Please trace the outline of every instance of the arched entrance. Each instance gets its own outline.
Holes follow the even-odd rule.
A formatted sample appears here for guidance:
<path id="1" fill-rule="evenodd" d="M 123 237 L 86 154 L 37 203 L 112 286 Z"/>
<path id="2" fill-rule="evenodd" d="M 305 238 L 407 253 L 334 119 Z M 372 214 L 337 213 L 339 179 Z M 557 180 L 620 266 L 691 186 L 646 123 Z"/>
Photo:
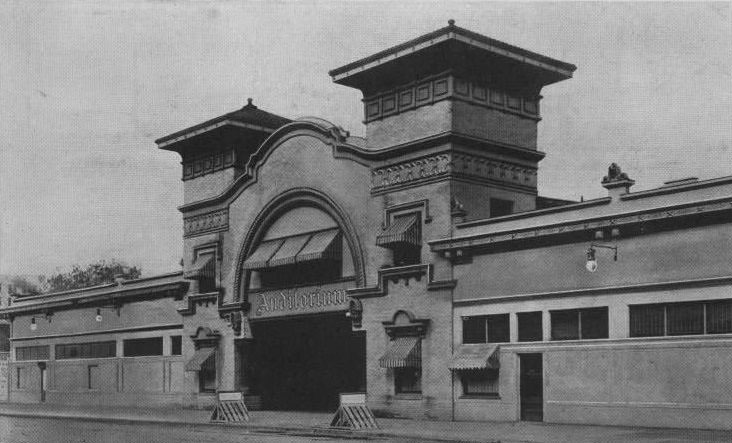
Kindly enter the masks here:
<path id="1" fill-rule="evenodd" d="M 260 396 L 263 408 L 286 410 L 333 410 L 338 406 L 338 393 L 365 391 L 365 334 L 352 331 L 350 319 L 345 315 L 350 305 L 345 288 L 354 287 L 363 278 L 360 248 L 347 219 L 325 196 L 311 191 L 300 190 L 284 194 L 263 210 L 250 231 L 240 256 L 240 297 L 250 303 L 249 317 L 253 339 L 239 343 L 240 380 L 252 394 Z"/>

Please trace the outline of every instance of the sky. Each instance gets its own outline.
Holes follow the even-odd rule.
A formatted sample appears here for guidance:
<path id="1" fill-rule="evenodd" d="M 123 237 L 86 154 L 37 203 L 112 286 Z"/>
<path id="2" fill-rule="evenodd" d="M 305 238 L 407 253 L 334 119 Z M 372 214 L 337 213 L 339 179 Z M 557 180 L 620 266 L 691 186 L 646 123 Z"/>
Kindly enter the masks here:
<path id="1" fill-rule="evenodd" d="M 566 199 L 594 198 L 606 194 L 599 181 L 614 161 L 637 182 L 633 190 L 653 188 L 668 180 L 694 176 L 705 179 L 732 174 L 732 3 L 569 3 L 271 1 L 53 1 L 45 2 L 0 0 L 0 274 L 48 274 L 102 259 L 115 259 L 142 267 L 145 276 L 178 269 L 182 251 L 182 180 L 178 154 L 156 149 L 154 139 L 244 106 L 249 96 L 262 109 L 291 118 L 314 116 L 325 118 L 358 135 L 363 135 L 361 92 L 332 83 L 327 71 L 446 25 L 452 17 L 458 26 L 579 66 L 572 79 L 544 88 L 538 146 L 548 155 L 539 165 L 539 194 Z"/>

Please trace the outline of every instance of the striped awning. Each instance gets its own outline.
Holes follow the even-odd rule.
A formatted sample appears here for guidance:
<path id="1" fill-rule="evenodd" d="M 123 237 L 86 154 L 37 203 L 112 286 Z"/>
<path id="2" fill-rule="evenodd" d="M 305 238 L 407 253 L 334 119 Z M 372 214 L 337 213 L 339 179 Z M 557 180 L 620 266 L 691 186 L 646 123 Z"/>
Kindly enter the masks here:
<path id="1" fill-rule="evenodd" d="M 341 252 L 340 231 L 337 229 L 331 229 L 329 230 L 313 233 L 310 239 L 296 257 L 296 262 L 302 262 L 326 259 L 341 259 Z"/>
<path id="2" fill-rule="evenodd" d="M 421 337 L 411 337 L 397 337 L 391 341 L 387 350 L 383 356 L 379 360 L 379 365 L 383 368 L 420 367 L 421 367 Z"/>
<path id="3" fill-rule="evenodd" d="M 452 359 L 448 366 L 452 370 L 464 370 L 485 369 L 490 368 L 495 369 L 499 369 L 499 356 L 498 352 L 499 346 L 496 344 L 471 344 L 469 345 L 461 345 L 453 355 Z"/>
<path id="4" fill-rule="evenodd" d="M 391 247 L 392 245 L 405 244 L 416 246 L 421 246 L 421 239 L 420 226 L 418 214 L 411 214 L 403 216 L 395 217 L 390 224 L 377 238 L 376 245 L 384 247 Z"/>
<path id="5" fill-rule="evenodd" d="M 202 279 L 206 278 L 213 279 L 215 278 L 215 259 L 213 252 L 199 256 L 190 268 L 184 272 L 184 278 L 189 279 Z"/>
<path id="6" fill-rule="evenodd" d="M 246 269 L 264 269 L 304 262 L 326 259 L 339 259 L 341 255 L 340 231 L 335 228 L 322 231 L 310 232 L 288 237 L 270 240 L 261 243 L 259 247 L 248 257 L 243 266 Z"/>
<path id="7" fill-rule="evenodd" d="M 185 371 L 200 371 L 203 367 L 204 369 L 208 366 L 214 365 L 215 347 L 204 347 L 196 350 L 192 358 L 186 363 L 185 367 Z"/>
<path id="8" fill-rule="evenodd" d="M 274 267 L 292 264 L 294 264 L 296 257 L 311 237 L 310 233 L 285 238 L 284 242 L 277 252 L 271 257 L 267 264 L 267 267 Z"/>
<path id="9" fill-rule="evenodd" d="M 243 265 L 243 269 L 262 269 L 268 267 L 268 262 L 283 244 L 284 240 L 282 239 L 275 239 L 262 242 L 252 254 L 246 260 Z"/>

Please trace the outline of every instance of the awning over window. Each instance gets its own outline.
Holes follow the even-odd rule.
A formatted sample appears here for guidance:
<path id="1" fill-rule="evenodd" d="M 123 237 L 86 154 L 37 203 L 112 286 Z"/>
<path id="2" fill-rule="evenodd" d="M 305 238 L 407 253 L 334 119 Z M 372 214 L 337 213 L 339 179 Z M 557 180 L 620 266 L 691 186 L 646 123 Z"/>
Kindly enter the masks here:
<path id="1" fill-rule="evenodd" d="M 484 369 L 490 368 L 495 369 L 499 369 L 498 344 L 472 344 L 470 345 L 462 345 L 456 350 L 448 367 L 452 370 L 461 370 Z"/>
<path id="2" fill-rule="evenodd" d="M 248 269 L 259 269 L 266 268 L 269 260 L 278 250 L 284 241 L 283 239 L 276 239 L 262 242 L 252 254 L 247 259 L 243 265 L 243 268 Z"/>
<path id="3" fill-rule="evenodd" d="M 314 233 L 308 242 L 298 254 L 296 258 L 296 262 L 302 262 L 325 259 L 341 259 L 340 237 L 338 228 Z"/>
<path id="4" fill-rule="evenodd" d="M 389 347 L 383 356 L 379 360 L 379 365 L 383 368 L 417 367 L 421 367 L 421 337 L 396 337 L 389 345 Z"/>
<path id="5" fill-rule="evenodd" d="M 262 269 L 310 261 L 325 259 L 339 259 L 341 254 L 339 229 L 330 229 L 323 231 L 311 232 L 279 239 L 265 241 L 253 252 L 243 265 L 244 269 Z"/>
<path id="6" fill-rule="evenodd" d="M 186 363 L 185 367 L 185 371 L 200 371 L 203 367 L 204 369 L 209 365 L 214 364 L 214 360 L 215 352 L 216 348 L 212 347 L 204 347 L 196 350 L 192 358 Z"/>
<path id="7" fill-rule="evenodd" d="M 206 278 L 215 279 L 215 260 L 213 252 L 208 254 L 205 254 L 198 257 L 191 268 L 183 274 L 185 279 L 202 279 Z"/>
<path id="8" fill-rule="evenodd" d="M 392 245 L 405 244 L 416 246 L 421 246 L 420 224 L 419 223 L 418 214 L 410 214 L 405 216 L 395 217 L 390 224 L 377 238 L 376 245 L 384 247 L 391 247 Z"/>
<path id="9" fill-rule="evenodd" d="M 273 267 L 286 265 L 295 263 L 295 259 L 297 255 L 306 244 L 310 238 L 311 234 L 304 234 L 286 238 L 284 242 L 277 252 L 272 257 L 268 262 L 268 267 Z"/>

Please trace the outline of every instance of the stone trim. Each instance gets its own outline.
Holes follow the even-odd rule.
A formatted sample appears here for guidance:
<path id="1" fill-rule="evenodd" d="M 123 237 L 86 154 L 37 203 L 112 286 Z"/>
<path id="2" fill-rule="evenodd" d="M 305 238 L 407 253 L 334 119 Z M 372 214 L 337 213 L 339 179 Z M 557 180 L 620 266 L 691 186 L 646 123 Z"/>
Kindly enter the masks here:
<path id="1" fill-rule="evenodd" d="M 227 207 L 206 213 L 188 217 L 184 217 L 184 238 L 188 238 L 215 232 L 227 231 L 229 227 L 229 211 Z"/>
<path id="2" fill-rule="evenodd" d="M 460 176 L 466 178 L 495 181 L 507 185 L 535 192 L 537 184 L 537 168 L 524 166 L 508 162 L 496 160 L 486 157 L 460 152 L 441 152 L 427 157 L 375 168 L 371 170 L 372 194 L 378 194 L 389 191 L 397 187 L 403 187 L 407 185 L 416 185 L 439 178 Z"/>
<path id="3" fill-rule="evenodd" d="M 404 279 L 407 285 L 412 277 L 417 281 L 421 280 L 423 276 L 427 276 L 426 286 L 428 291 L 447 289 L 452 289 L 457 285 L 457 280 L 442 280 L 438 281 L 434 280 L 433 269 L 433 264 L 418 264 L 403 266 L 378 269 L 377 286 L 347 289 L 347 294 L 351 297 L 358 299 L 361 298 L 382 297 L 388 295 L 388 283 L 390 279 L 394 283 Z"/>
<path id="4" fill-rule="evenodd" d="M 512 114 L 537 121 L 541 120 L 539 112 L 539 103 L 542 96 L 529 97 L 511 94 L 483 83 L 458 78 L 448 73 L 442 74 L 367 97 L 363 99 L 364 105 L 364 123 L 368 123 L 448 99 L 461 101 L 486 108 Z"/>

